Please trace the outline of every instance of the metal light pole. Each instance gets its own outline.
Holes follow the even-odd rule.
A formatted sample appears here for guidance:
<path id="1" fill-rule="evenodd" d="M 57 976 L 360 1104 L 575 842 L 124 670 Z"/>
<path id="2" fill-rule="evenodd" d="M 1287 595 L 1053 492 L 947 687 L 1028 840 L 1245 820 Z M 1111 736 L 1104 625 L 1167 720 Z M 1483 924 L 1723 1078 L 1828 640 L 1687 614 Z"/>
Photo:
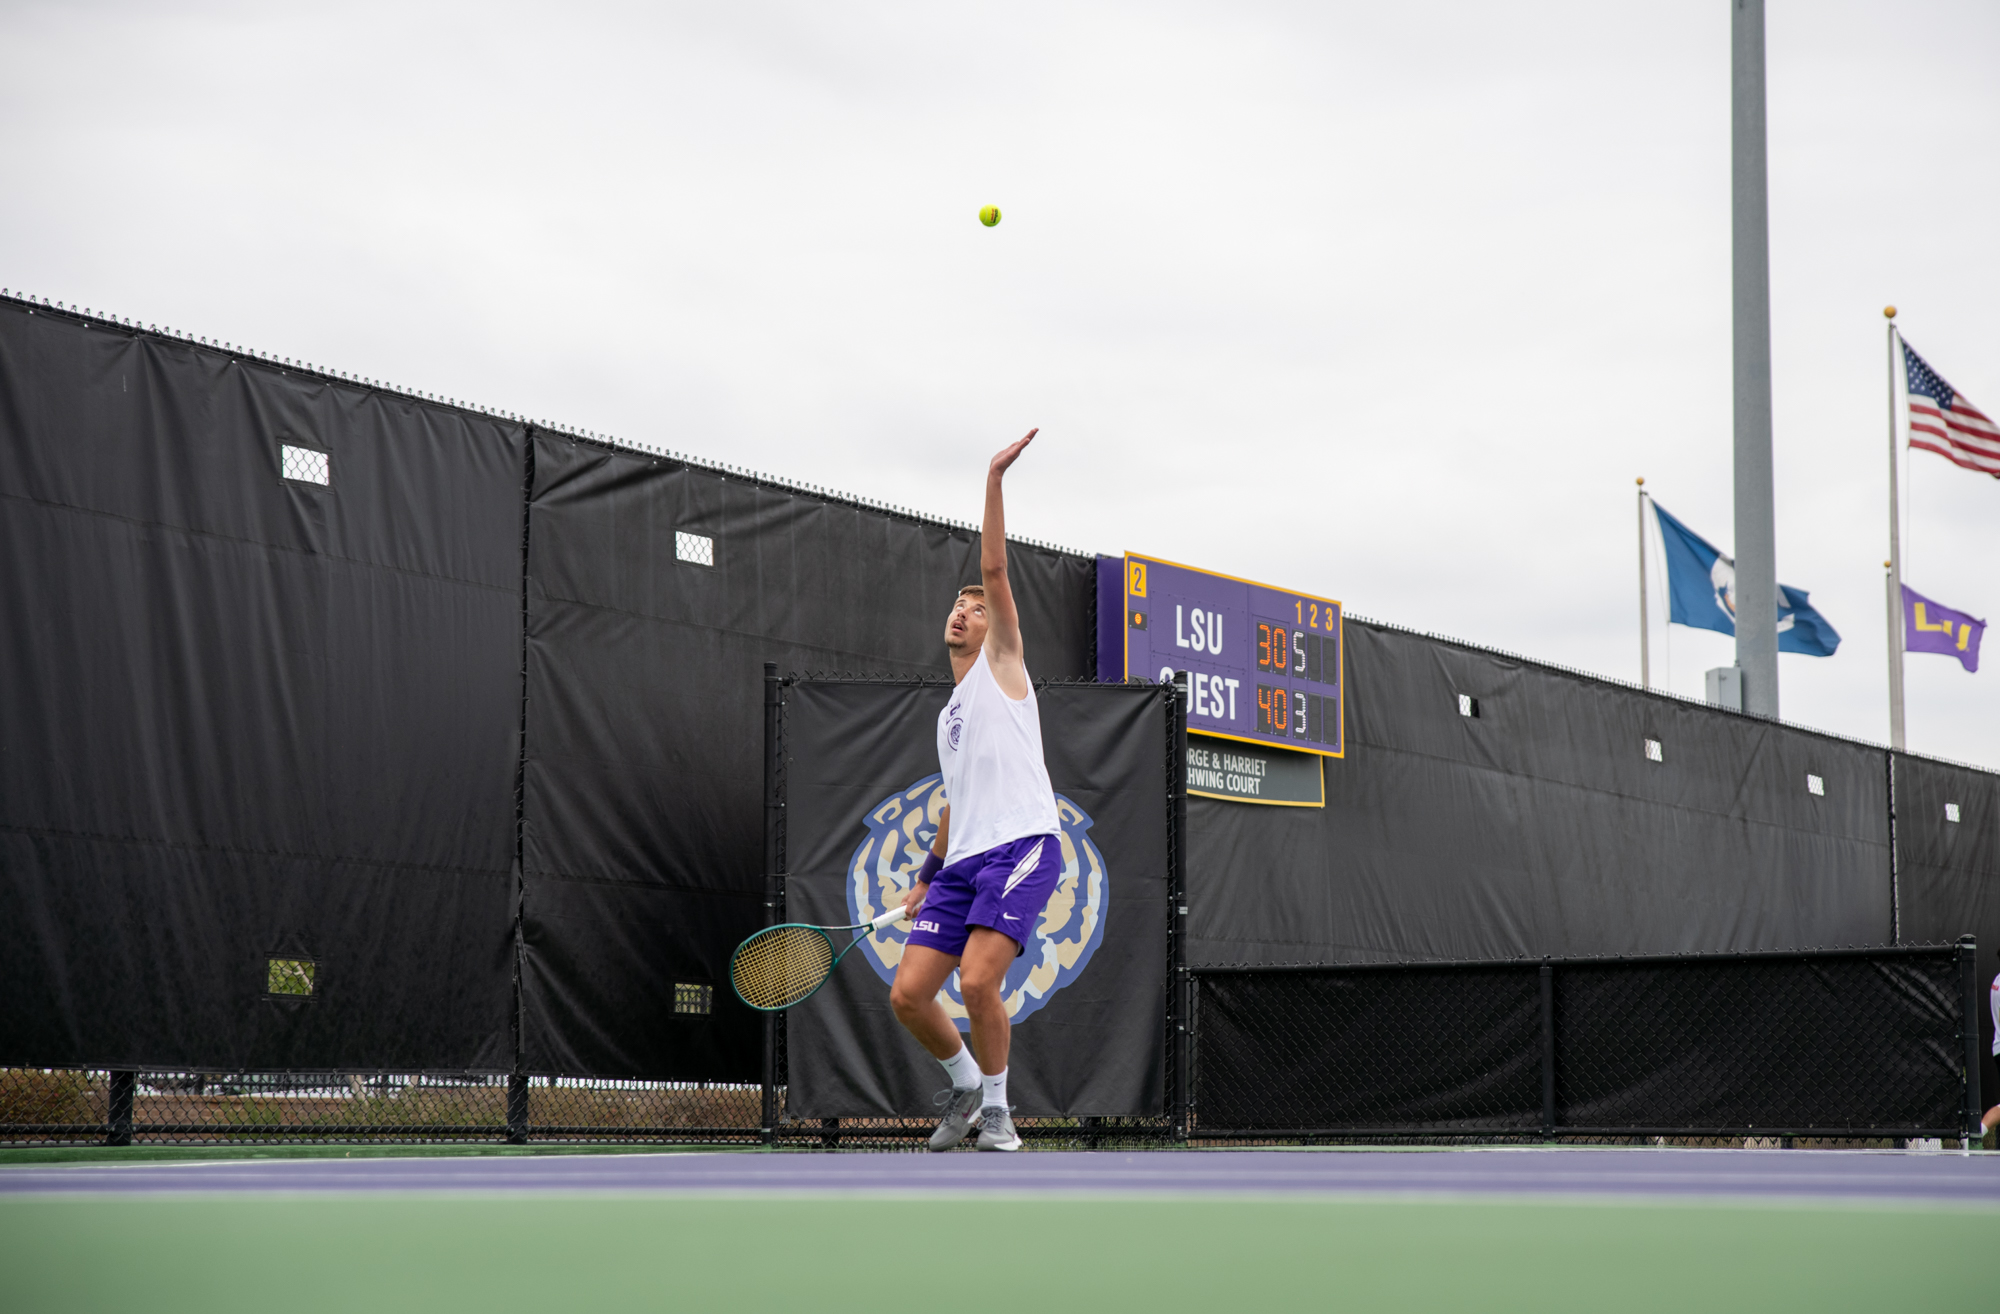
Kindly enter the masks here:
<path id="1" fill-rule="evenodd" d="M 1772 718 L 1780 715 L 1773 477 L 1763 0 L 1732 0 L 1732 232 L 1735 594 L 1736 659 L 1742 673 L 1743 711 Z"/>

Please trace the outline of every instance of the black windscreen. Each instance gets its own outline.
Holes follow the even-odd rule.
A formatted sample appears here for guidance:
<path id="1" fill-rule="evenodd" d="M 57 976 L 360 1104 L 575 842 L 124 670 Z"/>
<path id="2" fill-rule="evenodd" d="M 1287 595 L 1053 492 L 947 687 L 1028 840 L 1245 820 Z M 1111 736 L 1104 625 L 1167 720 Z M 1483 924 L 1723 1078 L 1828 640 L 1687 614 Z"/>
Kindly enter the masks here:
<path id="1" fill-rule="evenodd" d="M 9 304 L 0 307 L 0 588 L 13 619 L 0 640 L 0 738 L 0 1056 L 33 1065 L 506 1069 L 511 1063 L 513 786 L 518 751 L 520 514 L 526 448 L 520 427 Z M 269 997 L 271 957 L 314 964 L 311 995 Z"/>
<path id="2" fill-rule="evenodd" d="M 1865 747 L 1351 620 L 1346 624 L 1349 744 L 1344 758 L 1326 760 L 1326 808 L 1271 808 L 1200 798 L 1189 803 L 1192 960 L 1207 964 L 1479 959 L 1524 956 L 1806 948 L 1887 943 L 1891 924 L 1885 756 Z M 1460 694 L 1476 700 L 1477 717 L 1461 715 Z"/>

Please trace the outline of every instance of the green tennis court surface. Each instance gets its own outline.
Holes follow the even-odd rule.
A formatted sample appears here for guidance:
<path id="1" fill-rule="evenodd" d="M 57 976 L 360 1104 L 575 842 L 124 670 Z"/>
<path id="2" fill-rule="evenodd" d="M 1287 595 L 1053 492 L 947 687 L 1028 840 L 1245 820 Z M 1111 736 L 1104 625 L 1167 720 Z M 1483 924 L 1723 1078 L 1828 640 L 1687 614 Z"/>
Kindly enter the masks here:
<path id="1" fill-rule="evenodd" d="M 1218 1311 L 1256 1308 L 1480 1310 L 1866 1310 L 1995 1307 L 1994 1236 L 2000 1212 L 1989 1206 L 1370 1198 L 1079 1197 L 1073 1193 L 973 1199 L 958 1195 L 514 1195 L 412 1194 L 23 1195 L 0 1198 L 0 1287 L 8 1310 L 272 1311 L 697 1309 Z"/>

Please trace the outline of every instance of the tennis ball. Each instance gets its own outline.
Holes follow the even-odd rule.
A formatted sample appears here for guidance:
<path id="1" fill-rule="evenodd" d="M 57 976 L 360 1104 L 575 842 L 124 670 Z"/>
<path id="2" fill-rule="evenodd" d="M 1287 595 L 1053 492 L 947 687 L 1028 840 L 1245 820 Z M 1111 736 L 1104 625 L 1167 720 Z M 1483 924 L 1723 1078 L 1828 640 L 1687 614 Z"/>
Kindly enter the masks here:
<path id="1" fill-rule="evenodd" d="M 997 225 L 1001 218 L 1001 212 L 998 207 L 990 204 L 983 207 L 979 212 L 979 219 L 982 224 L 990 228 Z"/>

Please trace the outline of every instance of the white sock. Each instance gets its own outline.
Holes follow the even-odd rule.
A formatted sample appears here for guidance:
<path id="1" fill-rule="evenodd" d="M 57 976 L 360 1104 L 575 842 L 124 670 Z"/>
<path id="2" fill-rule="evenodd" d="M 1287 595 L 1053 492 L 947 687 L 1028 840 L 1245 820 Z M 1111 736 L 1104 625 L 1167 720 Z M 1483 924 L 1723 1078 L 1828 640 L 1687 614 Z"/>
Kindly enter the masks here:
<path id="1" fill-rule="evenodd" d="M 947 1073 L 955 1089 L 970 1089 L 980 1084 L 981 1074 L 976 1061 L 969 1048 L 963 1045 L 952 1058 L 940 1061 Z"/>
<path id="2" fill-rule="evenodd" d="M 983 1107 L 1007 1107 L 1007 1070 L 1003 1069 L 999 1074 L 981 1074 L 980 1078 L 983 1089 Z"/>

